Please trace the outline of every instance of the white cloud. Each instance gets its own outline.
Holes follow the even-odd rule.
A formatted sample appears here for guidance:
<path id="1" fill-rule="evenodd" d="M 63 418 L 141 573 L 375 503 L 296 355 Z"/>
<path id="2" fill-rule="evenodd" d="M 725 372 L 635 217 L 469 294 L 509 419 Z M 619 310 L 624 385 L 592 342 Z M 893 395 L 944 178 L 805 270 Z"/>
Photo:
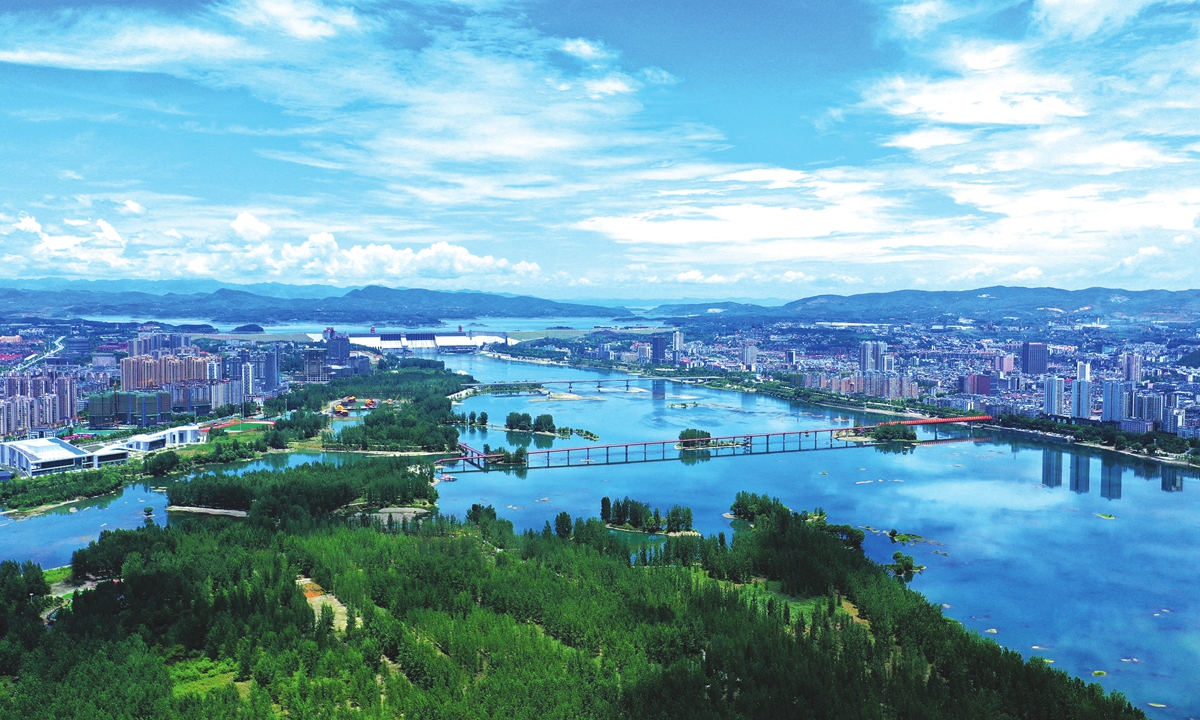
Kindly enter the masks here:
<path id="1" fill-rule="evenodd" d="M 605 96 L 630 93 L 636 91 L 636 84 L 626 76 L 614 73 L 600 79 L 584 81 L 584 85 L 589 96 L 597 99 Z"/>
<path id="2" fill-rule="evenodd" d="M 58 177 L 61 179 L 82 180 L 83 176 L 76 172 L 71 170 L 63 170 L 58 173 Z"/>
<path id="3" fill-rule="evenodd" d="M 835 280 L 847 285 L 860 284 L 863 282 L 862 278 L 855 276 L 834 274 L 829 276 L 830 279 Z"/>
<path id="4" fill-rule="evenodd" d="M 125 247 L 125 241 L 119 234 L 112 225 L 102 219 L 98 219 L 95 224 L 101 229 L 93 234 L 96 239 L 100 241 L 97 245 L 112 247 Z"/>
<path id="5" fill-rule="evenodd" d="M 947 128 L 936 127 L 914 131 L 901 135 L 895 136 L 883 145 L 919 150 L 925 150 L 929 148 L 963 144 L 971 141 L 971 134 Z"/>
<path id="6" fill-rule="evenodd" d="M 258 240 L 270 233 L 271 227 L 266 223 L 261 221 L 249 212 L 244 211 L 239 213 L 235 220 L 230 223 L 230 227 L 242 238 L 250 241 Z"/>
<path id="7" fill-rule="evenodd" d="M 132 200 L 125 200 L 118 209 L 122 214 L 135 214 L 140 215 L 145 213 L 146 209 L 138 203 Z"/>
<path id="8" fill-rule="evenodd" d="M 798 187 L 800 182 L 810 177 L 806 172 L 781 168 L 762 168 L 758 169 L 747 170 L 730 173 L 714 179 L 720 181 L 760 182 L 767 183 L 770 189 L 780 189 Z"/>
<path id="9" fill-rule="evenodd" d="M 178 239 L 182 239 L 183 237 L 181 233 L 175 229 L 173 228 L 164 231 L 165 235 Z"/>
<path id="10" fill-rule="evenodd" d="M 779 279 L 787 283 L 798 282 L 810 282 L 816 279 L 814 276 L 808 275 L 801 271 L 786 271 L 781 275 Z"/>
<path id="11" fill-rule="evenodd" d="M 63 220 L 64 224 L 75 227 L 85 226 L 90 224 L 92 222 L 89 220 L 77 219 L 72 219 L 68 218 Z"/>
<path id="12" fill-rule="evenodd" d="M 1134 255 L 1123 258 L 1120 263 L 1122 266 L 1129 267 L 1136 265 L 1149 258 L 1157 257 L 1163 255 L 1163 251 L 1159 248 L 1155 246 L 1145 246 L 1140 248 Z"/>
<path id="13" fill-rule="evenodd" d="M 1104 29 L 1119 27 L 1129 20 L 1135 17 L 1146 7 L 1156 2 L 1156 0 L 1037 0 L 1034 9 L 1034 17 L 1051 33 L 1066 35 L 1078 38 L 1086 37 Z"/>
<path id="14" fill-rule="evenodd" d="M 1194 237 L 1189 235 L 1178 235 L 1173 238 L 1173 243 L 1181 245 L 1190 244 L 1194 241 Z"/>
<path id="15" fill-rule="evenodd" d="M 329 8 L 321 3 L 309 0 L 247 0 L 227 9 L 229 15 L 243 25 L 275 27 L 295 38 L 303 40 L 314 40 L 333 37 L 342 29 L 354 29 L 358 27 L 358 21 L 353 11 L 341 8 Z"/>
<path id="16" fill-rule="evenodd" d="M 672 278 L 675 282 L 684 283 L 711 284 L 726 284 L 736 282 L 744 276 L 740 274 L 728 277 L 718 274 L 705 275 L 702 271 L 693 269 L 679 273 Z"/>
<path id="17" fill-rule="evenodd" d="M 948 281 L 953 283 L 965 280 L 974 280 L 978 278 L 992 275 L 996 272 L 995 268 L 989 267 L 984 264 L 980 264 L 974 267 L 957 274 L 949 277 Z"/>
<path id="18" fill-rule="evenodd" d="M 41 232 L 42 227 L 33 216 L 21 214 L 17 223 L 13 224 L 14 228 L 25 232 L 36 233 Z"/>
<path id="19" fill-rule="evenodd" d="M 592 61 L 602 59 L 608 57 L 608 54 L 601 45 L 589 41 L 581 38 L 569 39 L 561 44 L 560 48 L 563 52 L 574 56 L 584 60 Z"/>
<path id="20" fill-rule="evenodd" d="M 1043 271 L 1039 268 L 1035 266 L 1030 266 L 1011 275 L 1005 278 L 1005 280 L 1022 281 L 1034 280 L 1041 277 L 1043 275 Z"/>

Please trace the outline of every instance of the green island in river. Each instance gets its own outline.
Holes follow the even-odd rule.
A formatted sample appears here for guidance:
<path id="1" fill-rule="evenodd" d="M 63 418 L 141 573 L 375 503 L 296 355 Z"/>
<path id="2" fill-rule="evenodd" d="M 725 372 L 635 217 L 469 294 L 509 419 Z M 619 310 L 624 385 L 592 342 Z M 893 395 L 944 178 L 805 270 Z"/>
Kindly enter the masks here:
<path id="1" fill-rule="evenodd" d="M 518 532 L 490 506 L 473 506 L 464 519 L 438 514 L 430 456 L 408 455 L 231 475 L 209 472 L 167 487 L 172 505 L 245 511 L 246 517 L 200 516 L 103 533 L 53 578 L 80 587 L 70 598 L 54 597 L 48 575 L 33 562 L 0 564 L 0 716 L 28 718 L 556 718 L 1144 718 L 1123 697 L 1002 647 L 948 619 L 904 580 L 913 569 L 901 555 L 894 567 L 873 562 L 862 553 L 863 530 L 829 522 L 823 511 L 794 512 L 773 498 L 742 491 L 731 498 L 731 513 L 744 522 L 731 537 L 682 533 L 655 543 L 631 543 L 605 523 L 690 525 L 690 513 L 677 506 L 656 521 L 649 507 L 626 498 L 601 505 L 601 518 L 549 517 L 543 530 Z M 456 437 L 448 396 L 465 380 L 431 365 L 382 374 L 375 382 L 396 384 L 407 401 L 369 415 L 358 432 L 337 442 L 362 449 L 441 451 Z M 427 515 L 380 513 L 393 506 L 428 508 Z M 315 389 L 291 411 L 328 401 Z"/>

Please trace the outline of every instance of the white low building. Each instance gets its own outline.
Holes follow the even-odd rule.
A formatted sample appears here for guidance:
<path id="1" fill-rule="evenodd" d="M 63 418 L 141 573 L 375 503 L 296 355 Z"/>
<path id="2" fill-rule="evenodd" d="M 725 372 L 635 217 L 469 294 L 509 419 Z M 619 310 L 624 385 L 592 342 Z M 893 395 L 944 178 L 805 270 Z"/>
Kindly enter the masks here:
<path id="1" fill-rule="evenodd" d="M 88 451 L 55 437 L 42 438 L 0 443 L 0 464 L 17 469 L 27 476 L 87 469 L 94 469 L 110 464 L 122 464 L 128 459 L 128 450 L 118 446 L 108 446 L 95 451 Z"/>
<path id="2" fill-rule="evenodd" d="M 128 449 L 139 452 L 149 452 L 161 449 L 186 445 L 203 444 L 207 438 L 198 425 L 186 425 L 130 437 L 123 442 L 123 446 Z"/>

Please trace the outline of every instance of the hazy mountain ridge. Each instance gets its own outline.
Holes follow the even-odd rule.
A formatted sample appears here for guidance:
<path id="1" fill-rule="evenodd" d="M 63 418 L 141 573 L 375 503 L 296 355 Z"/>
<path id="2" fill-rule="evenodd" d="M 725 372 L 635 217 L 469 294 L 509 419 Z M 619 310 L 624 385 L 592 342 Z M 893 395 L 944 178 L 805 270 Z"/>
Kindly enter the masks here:
<path id="1" fill-rule="evenodd" d="M 227 287 L 206 293 L 156 295 L 144 292 L 111 292 L 88 290 L 33 290 L 8 287 L 0 288 L 0 314 L 7 316 L 71 317 L 125 316 L 147 319 L 162 318 L 193 318 L 221 322 L 242 322 L 277 323 L 292 321 L 416 324 L 433 324 L 440 321 L 488 317 L 555 317 L 609 316 L 625 309 L 559 302 L 526 296 L 510 296 L 473 292 L 449 292 L 369 286 L 352 290 L 342 295 L 320 298 L 291 298 L 266 296 Z"/>
<path id="2" fill-rule="evenodd" d="M 960 318 L 999 321 L 1006 317 L 1022 319 L 1059 317 L 1080 321 L 1109 317 L 1200 320 L 1200 290 L 1169 291 L 1161 290 L 1134 291 L 1098 287 L 1081 290 L 993 286 L 965 291 L 937 291 L 907 290 L 846 296 L 826 294 L 800 299 L 780 307 L 767 307 L 749 304 L 721 303 L 659 306 L 650 313 L 656 316 L 673 317 L 698 316 L 716 318 L 740 317 L 800 321 L 887 322 L 953 320 Z"/>

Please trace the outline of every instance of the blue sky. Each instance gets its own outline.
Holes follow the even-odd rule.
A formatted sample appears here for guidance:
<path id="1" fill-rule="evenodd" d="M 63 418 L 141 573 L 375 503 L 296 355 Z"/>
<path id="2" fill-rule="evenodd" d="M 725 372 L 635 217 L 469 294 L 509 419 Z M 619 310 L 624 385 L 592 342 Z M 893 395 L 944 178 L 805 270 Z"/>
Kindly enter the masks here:
<path id="1" fill-rule="evenodd" d="M 89 3 L 7 0 L 0 22 L 0 277 L 175 278 L 484 289 L 566 298 L 797 297 L 906 288 L 955 289 L 995 284 L 1200 288 L 1200 7 L 1191 2 L 1037 0 L 1033 2 L 698 0 L 425 0 L 418 2 L 290 0 Z"/>

